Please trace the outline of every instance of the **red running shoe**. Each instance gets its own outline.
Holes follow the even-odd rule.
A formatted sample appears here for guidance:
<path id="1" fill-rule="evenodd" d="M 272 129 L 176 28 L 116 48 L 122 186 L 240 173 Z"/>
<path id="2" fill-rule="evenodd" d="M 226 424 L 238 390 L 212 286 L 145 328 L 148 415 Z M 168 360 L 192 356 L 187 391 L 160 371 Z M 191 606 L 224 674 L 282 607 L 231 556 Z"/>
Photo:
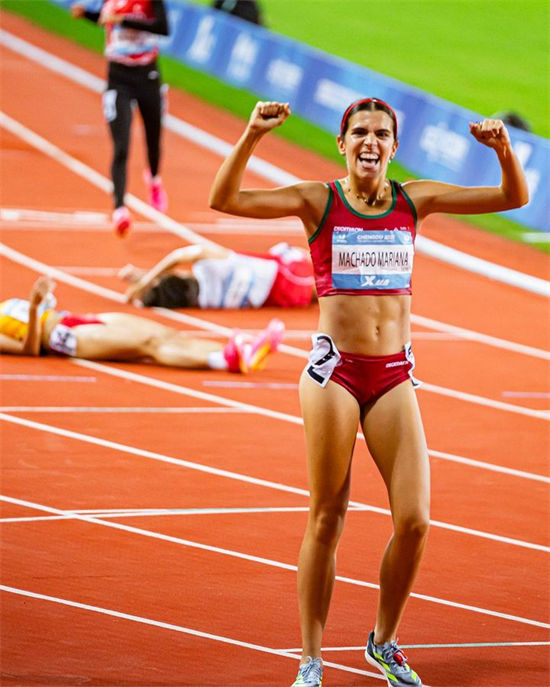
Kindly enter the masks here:
<path id="1" fill-rule="evenodd" d="M 255 371 L 265 368 L 266 359 L 269 354 L 276 351 L 283 339 L 285 328 L 284 322 L 276 318 L 270 321 L 266 329 L 261 332 L 248 343 L 244 347 L 243 356 L 246 367 L 250 371 Z"/>
<path id="2" fill-rule="evenodd" d="M 144 172 L 144 180 L 148 188 L 148 202 L 152 207 L 161 212 L 166 212 L 168 204 L 167 199 L 167 195 L 163 187 L 161 178 L 158 175 L 154 177 L 151 176 L 150 170 L 146 169 Z"/>
<path id="3" fill-rule="evenodd" d="M 223 354 L 228 366 L 228 371 L 244 373 L 260 370 L 265 366 L 267 356 L 271 353 L 276 351 L 282 341 L 285 328 L 284 323 L 278 319 L 273 319 L 264 330 L 254 337 L 249 337 L 239 331 L 234 332 L 223 350 Z"/>
<path id="4" fill-rule="evenodd" d="M 125 237 L 130 230 L 132 225 L 132 218 L 128 210 L 125 206 L 120 206 L 114 210 L 112 217 L 113 227 L 116 234 L 121 238 Z"/>

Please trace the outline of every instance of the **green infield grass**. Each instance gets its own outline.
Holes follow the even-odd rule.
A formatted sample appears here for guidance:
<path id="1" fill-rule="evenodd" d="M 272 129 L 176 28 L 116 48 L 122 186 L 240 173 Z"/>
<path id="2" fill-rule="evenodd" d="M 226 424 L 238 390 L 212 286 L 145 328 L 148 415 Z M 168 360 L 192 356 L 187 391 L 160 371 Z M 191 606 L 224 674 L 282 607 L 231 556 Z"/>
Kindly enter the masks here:
<path id="1" fill-rule="evenodd" d="M 422 89 L 486 116 L 506 110 L 515 110 L 528 120 L 534 133 L 550 139 L 550 1 L 543 0 L 259 0 L 267 27 L 315 47 Z M 209 0 L 190 0 L 197 3 L 210 5 Z"/>
<path id="2" fill-rule="evenodd" d="M 549 7 L 547 0 L 524 0 L 522 12 L 507 11 L 514 3 L 508 0 L 348 0 L 262 0 L 261 4 L 269 28 L 407 82 L 484 114 L 512 108 L 527 118 L 536 134 L 550 135 L 550 120 L 548 98 L 550 87 L 542 81 L 550 76 L 550 57 L 541 55 L 545 44 L 543 6 Z M 162 58 L 163 79 L 173 87 L 180 88 L 206 101 L 246 119 L 257 99 L 268 94 L 254 94 L 228 85 L 215 78 L 168 58 Z M 25 16 L 36 24 L 98 52 L 103 50 L 103 29 L 89 22 L 72 20 L 67 11 L 44 0 L 0 0 L 0 8 Z M 474 88 L 465 73 L 463 49 L 468 53 L 469 75 L 476 71 L 475 57 L 469 53 L 465 39 L 460 47 L 439 35 L 435 20 L 445 8 L 453 8 L 447 23 L 448 35 L 456 34 L 457 16 L 468 17 L 467 11 L 459 12 L 460 6 L 469 7 L 473 16 L 466 23 L 479 29 L 475 43 L 481 40 L 483 22 L 473 8 L 483 8 L 484 22 L 493 16 L 494 28 L 485 23 L 485 41 L 493 44 L 493 52 L 484 47 L 485 61 L 476 67 L 488 77 Z M 518 27 L 523 16 L 530 13 L 531 7 L 538 18 L 535 34 L 526 40 L 532 50 L 531 58 L 516 60 L 534 67 L 510 70 L 515 74 L 528 73 L 519 90 L 512 75 L 507 82 L 506 66 L 522 51 L 516 40 L 513 55 L 509 49 L 501 60 L 498 45 L 504 45 L 504 40 L 494 38 L 508 33 L 499 30 L 502 13 L 506 8 L 506 27 L 516 17 Z M 342 164 L 341 158 L 336 149 L 334 135 L 294 115 L 276 134 Z M 479 216 L 460 216 L 463 220 L 518 241 L 531 230 L 499 214 Z M 425 50 L 427 25 L 415 36 L 410 13 L 403 9 L 422 6 L 435 8 L 430 26 L 439 39 Z M 391 176 L 400 181 L 416 176 L 394 161 Z M 338 49 L 337 39 L 340 32 L 349 39 Z M 521 106 L 528 98 L 534 103 L 532 112 Z M 458 53 L 443 60 L 440 53 L 454 51 Z M 313 10 L 316 14 L 315 20 L 302 21 Z M 398 28 L 411 38 L 400 40 Z M 424 10 L 413 14 L 420 21 L 425 14 Z M 550 246 L 536 244 L 537 248 L 550 252 Z M 494 89 L 495 96 L 488 95 L 489 85 Z M 459 85 L 464 82 L 469 86 L 462 91 Z M 505 95 L 514 96 L 514 102 L 509 102 Z M 462 72 L 460 80 L 452 69 Z M 209 0 L 194 0 L 209 5 Z M 431 68 L 421 69 L 430 62 Z M 367 61 L 365 46 L 369 48 Z M 455 94 L 451 98 L 445 90 Z M 538 58 L 538 69 L 534 65 Z"/>

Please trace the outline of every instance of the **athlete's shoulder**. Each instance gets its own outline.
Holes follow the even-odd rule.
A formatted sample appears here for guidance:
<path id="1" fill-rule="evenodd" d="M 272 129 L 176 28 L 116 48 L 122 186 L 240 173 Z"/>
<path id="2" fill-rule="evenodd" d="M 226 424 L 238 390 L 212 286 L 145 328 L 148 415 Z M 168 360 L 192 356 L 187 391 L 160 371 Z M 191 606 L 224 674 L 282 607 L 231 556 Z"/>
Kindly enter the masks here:
<path id="1" fill-rule="evenodd" d="M 422 198 L 446 186 L 447 185 L 443 182 L 427 179 L 420 179 L 416 180 L 410 180 L 405 182 L 400 185 L 403 190 L 413 199 Z"/>
<path id="2" fill-rule="evenodd" d="M 330 192 L 329 186 L 325 182 L 319 181 L 306 181 L 298 183 L 295 187 L 302 197 L 305 203 L 311 206 L 317 206 L 326 204 L 327 199 Z"/>

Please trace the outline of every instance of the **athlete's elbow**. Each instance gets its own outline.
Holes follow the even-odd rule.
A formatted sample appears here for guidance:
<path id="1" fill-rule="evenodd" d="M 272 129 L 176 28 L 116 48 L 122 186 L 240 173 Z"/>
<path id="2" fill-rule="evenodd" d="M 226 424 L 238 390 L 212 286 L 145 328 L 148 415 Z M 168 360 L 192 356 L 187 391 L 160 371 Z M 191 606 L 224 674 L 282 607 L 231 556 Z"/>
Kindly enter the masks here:
<path id="1" fill-rule="evenodd" d="M 516 209 L 527 205 L 530 199 L 528 189 L 518 194 L 512 198 L 509 202 L 509 209 Z"/>
<path id="2" fill-rule="evenodd" d="M 219 211 L 223 211 L 223 203 L 221 203 L 220 199 L 214 198 L 209 198 L 209 208 L 215 210 Z"/>
<path id="3" fill-rule="evenodd" d="M 518 207 L 520 207 L 524 206 L 528 204 L 530 199 L 529 191 L 527 187 L 525 187 L 519 199 L 519 202 Z"/>
<path id="4" fill-rule="evenodd" d="M 214 210 L 224 211 L 226 206 L 225 199 L 219 194 L 214 191 L 213 190 L 210 194 L 208 202 L 210 208 Z"/>
<path id="5" fill-rule="evenodd" d="M 526 205 L 530 200 L 528 187 L 526 185 L 504 193 L 504 197 L 503 202 L 505 211 L 510 210 L 517 209 Z"/>
<path id="6" fill-rule="evenodd" d="M 234 213 L 234 203 L 232 203 L 230 198 L 214 192 L 210 194 L 209 201 L 209 207 L 214 210 L 221 211 L 219 212 Z"/>

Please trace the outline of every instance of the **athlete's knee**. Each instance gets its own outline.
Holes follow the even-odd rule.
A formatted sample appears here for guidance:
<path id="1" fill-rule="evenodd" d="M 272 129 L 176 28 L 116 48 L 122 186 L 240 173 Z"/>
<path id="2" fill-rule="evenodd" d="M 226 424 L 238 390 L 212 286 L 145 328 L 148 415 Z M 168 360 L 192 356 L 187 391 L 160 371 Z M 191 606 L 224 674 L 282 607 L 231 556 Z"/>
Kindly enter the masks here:
<path id="1" fill-rule="evenodd" d="M 343 529 L 347 508 L 347 504 L 336 503 L 334 504 L 324 504 L 320 506 L 313 507 L 310 511 L 309 520 L 310 528 L 316 540 L 328 545 L 337 543 Z"/>
<path id="2" fill-rule="evenodd" d="M 403 537 L 410 541 L 416 541 L 421 542 L 427 537 L 430 525 L 429 514 L 428 510 L 418 509 L 401 514 L 394 518 L 394 523 L 395 535 L 399 537 Z"/>
<path id="3" fill-rule="evenodd" d="M 126 162 L 128 155 L 128 146 L 119 142 L 115 140 L 114 145 L 113 160 L 113 164 L 122 164 Z"/>

